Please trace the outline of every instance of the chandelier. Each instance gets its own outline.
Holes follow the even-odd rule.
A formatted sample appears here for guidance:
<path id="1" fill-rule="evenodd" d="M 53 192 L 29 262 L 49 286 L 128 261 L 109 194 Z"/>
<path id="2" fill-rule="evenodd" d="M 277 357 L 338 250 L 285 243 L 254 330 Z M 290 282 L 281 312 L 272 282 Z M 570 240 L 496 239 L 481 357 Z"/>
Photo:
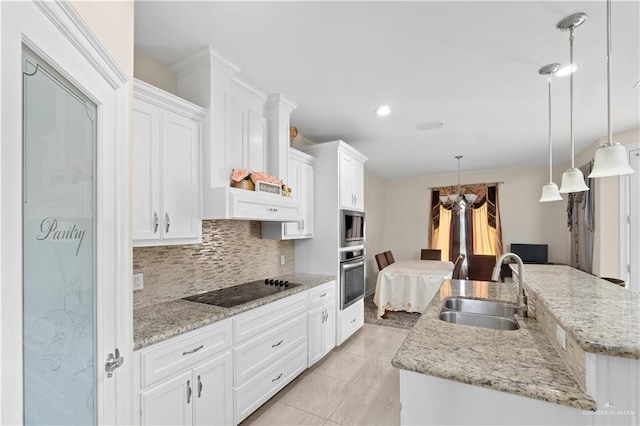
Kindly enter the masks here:
<path id="1" fill-rule="evenodd" d="M 462 155 L 458 155 L 454 157 L 458 160 L 458 180 L 457 187 L 455 192 L 448 195 L 443 195 L 439 196 L 440 201 L 443 206 L 452 208 L 457 211 L 461 208 L 463 204 L 467 206 L 472 207 L 472 205 L 477 198 L 477 195 L 473 193 L 463 193 L 460 183 L 460 161 L 463 157 Z"/>

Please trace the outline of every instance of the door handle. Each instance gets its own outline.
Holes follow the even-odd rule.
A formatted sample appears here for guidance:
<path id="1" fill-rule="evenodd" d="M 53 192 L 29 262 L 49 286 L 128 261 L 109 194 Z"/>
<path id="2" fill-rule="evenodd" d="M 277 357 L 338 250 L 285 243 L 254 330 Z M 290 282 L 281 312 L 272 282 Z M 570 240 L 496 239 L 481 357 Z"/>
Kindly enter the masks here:
<path id="1" fill-rule="evenodd" d="M 201 380 L 201 376 L 199 375 L 197 376 L 198 384 L 198 398 L 200 398 L 202 393 L 203 388 L 203 384 Z"/>
<path id="2" fill-rule="evenodd" d="M 122 366 L 124 361 L 123 357 L 120 356 L 119 348 L 115 348 L 115 356 L 113 353 L 109 353 L 105 361 L 105 370 L 107 373 L 107 378 L 112 378 L 114 370 Z"/>
<path id="3" fill-rule="evenodd" d="M 192 390 L 190 380 L 187 380 L 187 404 L 189 404 L 191 400 L 192 392 Z"/>
<path id="4" fill-rule="evenodd" d="M 159 219 L 158 214 L 159 213 L 155 212 L 153 214 L 154 225 L 154 229 L 153 233 L 156 234 L 158 230 L 159 224 Z"/>
<path id="5" fill-rule="evenodd" d="M 166 211 L 165 214 L 165 233 L 168 233 L 170 228 L 170 218 L 168 213 Z"/>

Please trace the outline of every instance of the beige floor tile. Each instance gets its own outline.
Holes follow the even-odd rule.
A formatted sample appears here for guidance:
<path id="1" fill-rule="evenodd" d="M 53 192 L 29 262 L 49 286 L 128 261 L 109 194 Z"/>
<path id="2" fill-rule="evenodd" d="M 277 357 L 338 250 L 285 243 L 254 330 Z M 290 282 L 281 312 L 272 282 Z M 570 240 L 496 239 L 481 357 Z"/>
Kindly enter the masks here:
<path id="1" fill-rule="evenodd" d="M 363 370 L 366 366 L 369 360 L 364 357 L 340 351 L 333 351 L 322 360 L 314 370 L 316 373 L 347 381 L 355 379 Z"/>
<path id="2" fill-rule="evenodd" d="M 371 388 L 388 393 L 399 395 L 399 370 L 391 365 L 389 362 L 378 360 L 371 360 L 363 372 L 354 383 L 354 387 L 358 389 L 366 389 Z"/>
<path id="3" fill-rule="evenodd" d="M 374 335 L 363 333 L 351 340 L 351 339 L 341 345 L 338 349 L 340 351 L 369 358 L 376 358 L 386 343 L 385 337 L 380 335 Z"/>
<path id="4" fill-rule="evenodd" d="M 323 425 L 326 419 L 324 419 L 293 407 L 277 402 L 266 404 L 241 423 L 242 426 L 256 425 Z"/>
<path id="5" fill-rule="evenodd" d="M 400 334 L 394 334 L 390 339 L 386 340 L 386 343 L 376 358 L 378 360 L 390 362 L 397 352 L 404 341 L 406 337 Z"/>
<path id="6" fill-rule="evenodd" d="M 399 425 L 401 408 L 399 396 L 390 394 L 370 388 L 368 389 L 361 389 L 357 392 L 353 392 L 346 398 L 341 403 L 331 416 L 329 420 L 344 425 Z"/>
<path id="7" fill-rule="evenodd" d="M 349 396 L 352 390 L 349 383 L 335 378 L 311 372 L 296 383 L 295 386 L 289 386 L 283 390 L 280 394 L 279 402 L 321 417 L 327 420 L 343 399 Z"/>

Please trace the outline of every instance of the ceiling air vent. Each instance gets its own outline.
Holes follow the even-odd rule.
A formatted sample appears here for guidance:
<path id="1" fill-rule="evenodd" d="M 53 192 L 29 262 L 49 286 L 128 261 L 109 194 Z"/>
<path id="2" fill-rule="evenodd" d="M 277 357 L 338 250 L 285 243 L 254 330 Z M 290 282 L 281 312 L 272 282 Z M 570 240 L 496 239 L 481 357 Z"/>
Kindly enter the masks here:
<path id="1" fill-rule="evenodd" d="M 434 120 L 434 121 L 419 123 L 415 125 L 416 129 L 422 131 L 435 129 L 443 127 L 443 121 L 439 120 Z"/>

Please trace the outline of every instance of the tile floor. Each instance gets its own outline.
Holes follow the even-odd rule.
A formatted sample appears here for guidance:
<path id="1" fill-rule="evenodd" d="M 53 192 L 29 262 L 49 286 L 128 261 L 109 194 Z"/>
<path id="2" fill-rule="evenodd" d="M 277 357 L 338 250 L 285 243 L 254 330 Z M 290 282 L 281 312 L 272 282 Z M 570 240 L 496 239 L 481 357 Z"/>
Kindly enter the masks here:
<path id="1" fill-rule="evenodd" d="M 400 425 L 399 372 L 389 363 L 410 331 L 370 324 L 365 324 L 363 328 L 342 345 L 331 352 L 324 358 L 302 374 L 244 421 L 241 426 L 257 425 Z"/>

